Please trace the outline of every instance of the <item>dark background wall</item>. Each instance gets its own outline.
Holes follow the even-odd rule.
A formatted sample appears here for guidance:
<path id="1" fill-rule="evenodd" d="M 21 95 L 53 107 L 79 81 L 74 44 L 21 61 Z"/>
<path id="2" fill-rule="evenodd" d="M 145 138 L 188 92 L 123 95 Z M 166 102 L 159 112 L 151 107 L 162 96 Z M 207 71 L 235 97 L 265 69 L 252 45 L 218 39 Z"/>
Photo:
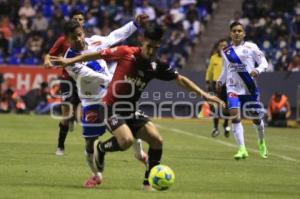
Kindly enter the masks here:
<path id="1" fill-rule="evenodd" d="M 283 93 L 288 96 L 290 102 L 293 109 L 293 116 L 296 112 L 295 110 L 297 102 L 297 87 L 300 86 L 300 72 L 274 72 L 270 73 L 263 73 L 259 76 L 258 80 L 258 84 L 261 92 L 261 100 L 266 107 L 270 98 L 274 92 L 279 92 Z M 201 98 L 197 97 L 193 94 L 190 94 L 182 90 L 180 86 L 179 87 L 175 81 L 168 82 L 157 80 L 153 80 L 147 87 L 144 93 L 141 98 L 140 102 L 152 101 L 158 104 L 164 102 L 168 102 L 173 103 L 181 101 L 186 101 L 195 104 L 202 100 Z M 205 88 L 205 79 L 204 81 L 205 73 L 203 72 L 180 71 L 181 74 L 185 75 L 191 79 L 196 83 L 202 88 Z"/>

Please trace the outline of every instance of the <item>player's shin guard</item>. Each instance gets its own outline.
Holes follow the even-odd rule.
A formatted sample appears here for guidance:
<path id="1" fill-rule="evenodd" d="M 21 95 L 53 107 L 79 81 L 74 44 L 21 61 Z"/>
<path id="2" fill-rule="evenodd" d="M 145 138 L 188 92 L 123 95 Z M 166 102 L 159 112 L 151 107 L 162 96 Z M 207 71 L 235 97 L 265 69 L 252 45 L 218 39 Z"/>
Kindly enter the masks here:
<path id="1" fill-rule="evenodd" d="M 69 126 L 68 125 L 64 125 L 61 123 L 59 123 L 59 129 L 58 144 L 58 148 L 63 149 L 64 149 L 64 145 L 65 141 L 69 128 Z"/>
<path id="2" fill-rule="evenodd" d="M 100 144 L 100 150 L 103 152 L 111 152 L 118 151 L 122 150 L 116 138 L 117 137 L 112 136 L 114 137 L 112 137 Z"/>
<path id="3" fill-rule="evenodd" d="M 160 162 L 162 154 L 162 149 L 155 149 L 149 148 L 148 155 L 149 156 L 148 163 L 149 164 L 147 169 L 145 173 L 145 177 L 143 183 L 145 185 L 149 185 L 149 181 L 148 180 L 149 174 L 152 168 L 157 165 L 161 163 Z"/>

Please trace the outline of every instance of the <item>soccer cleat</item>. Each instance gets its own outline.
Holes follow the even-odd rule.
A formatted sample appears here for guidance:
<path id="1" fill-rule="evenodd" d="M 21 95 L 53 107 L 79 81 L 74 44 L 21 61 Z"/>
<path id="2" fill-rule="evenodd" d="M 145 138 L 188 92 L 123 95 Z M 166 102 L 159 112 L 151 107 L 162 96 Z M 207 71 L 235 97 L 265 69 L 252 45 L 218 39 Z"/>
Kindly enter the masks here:
<path id="1" fill-rule="evenodd" d="M 231 130 L 229 126 L 224 126 L 224 135 L 227 139 L 230 135 L 230 130 Z"/>
<path id="2" fill-rule="evenodd" d="M 156 191 L 151 185 L 147 184 L 143 184 L 142 189 L 142 190 L 152 192 L 152 191 Z"/>
<path id="3" fill-rule="evenodd" d="M 100 140 L 96 140 L 94 143 L 94 158 L 93 158 L 95 169 L 96 167 L 98 171 L 102 173 L 103 173 L 104 167 L 104 160 L 105 152 L 103 152 L 100 150 L 100 146 L 101 142 Z"/>
<path id="4" fill-rule="evenodd" d="M 100 185 L 103 181 L 102 176 L 94 175 L 92 176 L 88 179 L 85 181 L 84 186 L 84 187 L 89 188 L 94 188 L 98 185 Z"/>
<path id="5" fill-rule="evenodd" d="M 217 137 L 220 133 L 218 129 L 214 128 L 211 133 L 212 138 L 213 137 Z"/>
<path id="6" fill-rule="evenodd" d="M 60 148 L 57 148 L 56 152 L 54 153 L 58 156 L 60 156 L 64 155 L 64 149 Z"/>
<path id="7" fill-rule="evenodd" d="M 236 160 L 245 159 L 249 156 L 247 151 L 245 147 L 243 146 L 244 147 L 240 147 L 238 151 L 234 156 L 235 161 Z"/>
<path id="8" fill-rule="evenodd" d="M 150 184 L 148 180 L 148 178 L 145 178 L 143 182 L 142 189 L 142 190 L 147 191 L 155 191 L 155 190 Z"/>
<path id="9" fill-rule="evenodd" d="M 141 162 L 147 167 L 148 165 L 148 154 L 143 151 L 140 152 L 142 153 L 137 154 L 139 153 L 136 153 L 134 154 L 135 158 Z"/>
<path id="10" fill-rule="evenodd" d="M 262 141 L 258 141 L 259 149 L 259 155 L 262 156 L 260 157 L 264 159 L 268 158 L 268 151 L 264 140 Z"/>

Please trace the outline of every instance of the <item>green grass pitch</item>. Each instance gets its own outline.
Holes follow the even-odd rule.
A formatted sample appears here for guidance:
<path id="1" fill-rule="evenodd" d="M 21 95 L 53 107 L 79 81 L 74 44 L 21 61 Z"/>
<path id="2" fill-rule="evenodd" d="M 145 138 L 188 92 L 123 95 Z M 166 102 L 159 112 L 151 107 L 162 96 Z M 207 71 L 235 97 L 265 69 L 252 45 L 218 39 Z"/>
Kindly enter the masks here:
<path id="1" fill-rule="evenodd" d="M 270 155 L 269 159 L 265 160 L 259 158 L 257 151 L 257 143 L 256 134 L 251 124 L 245 125 L 246 144 L 249 151 L 249 159 L 236 162 L 232 157 L 237 150 L 233 136 L 226 138 L 222 135 L 216 138 L 210 138 L 210 132 L 212 124 L 210 121 L 169 119 L 153 120 L 158 127 L 164 139 L 164 151 L 162 163 L 168 165 L 174 170 L 176 177 L 175 184 L 170 190 L 163 192 L 145 192 L 141 190 L 141 183 L 143 179 L 144 169 L 143 165 L 134 159 L 132 149 L 125 152 L 110 153 L 106 157 L 106 167 L 104 175 L 104 183 L 96 189 L 85 189 L 82 185 L 90 173 L 85 163 L 84 154 L 84 141 L 81 136 L 81 126 L 75 126 L 75 131 L 69 134 L 66 144 L 66 155 L 59 157 L 54 155 L 56 145 L 58 121 L 54 120 L 47 116 L 22 116 L 21 115 L 0 115 L 0 198 L 7 199 L 19 198 L 24 199 L 74 199 L 91 198 L 114 199 L 224 199 L 287 199 L 300 198 L 300 129 L 283 129 L 267 128 L 266 132 Z M 109 137 L 108 133 L 103 137 Z"/>

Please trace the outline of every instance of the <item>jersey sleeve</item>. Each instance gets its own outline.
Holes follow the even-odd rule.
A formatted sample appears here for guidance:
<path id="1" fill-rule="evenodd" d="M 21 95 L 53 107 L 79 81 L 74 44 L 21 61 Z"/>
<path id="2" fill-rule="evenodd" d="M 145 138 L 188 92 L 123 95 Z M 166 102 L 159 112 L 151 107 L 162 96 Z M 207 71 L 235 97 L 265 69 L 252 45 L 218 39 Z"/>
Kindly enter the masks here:
<path id="1" fill-rule="evenodd" d="M 268 63 L 263 52 L 259 49 L 259 47 L 255 44 L 253 47 L 253 56 L 255 60 L 255 61 L 258 65 L 255 69 L 260 73 L 266 71 L 268 67 Z"/>
<path id="2" fill-rule="evenodd" d="M 75 63 L 75 64 L 68 66 L 65 68 L 68 73 L 71 77 L 77 81 L 84 78 L 84 79 L 88 79 L 90 81 L 96 82 L 101 85 L 107 86 L 111 79 L 111 77 L 105 74 L 99 73 L 90 68 L 84 64 L 82 63 Z M 65 54 L 64 58 L 71 58 L 76 56 L 79 54 L 72 51 L 69 49 Z"/>
<path id="3" fill-rule="evenodd" d="M 70 66 L 66 67 L 66 69 L 71 76 L 77 81 L 84 79 L 90 80 L 91 81 L 96 82 L 101 85 L 107 86 L 109 83 L 111 79 L 111 76 L 108 76 L 108 75 L 96 72 L 85 65 L 80 63 L 77 63 L 72 66 Z"/>
<path id="4" fill-rule="evenodd" d="M 126 46 L 117 46 L 119 47 L 109 48 L 105 49 L 99 52 L 101 54 L 101 58 L 105 60 L 106 61 L 117 61 L 121 59 L 122 58 L 126 57 L 128 54 L 128 47 Z"/>
<path id="5" fill-rule="evenodd" d="M 220 77 L 218 78 L 218 82 L 219 81 L 223 84 L 225 84 L 226 83 L 227 73 L 228 62 L 226 58 L 225 57 L 223 50 L 221 53 L 222 57 L 222 69 Z"/>
<path id="6" fill-rule="evenodd" d="M 64 53 L 64 45 L 65 39 L 63 37 L 59 37 L 55 42 L 49 51 L 49 54 L 52 56 L 58 56 Z"/>
<path id="7" fill-rule="evenodd" d="M 165 63 L 157 62 L 159 63 L 153 62 L 151 63 L 152 67 L 153 68 L 157 68 L 156 72 L 156 76 L 154 76 L 158 79 L 166 81 L 169 81 L 177 79 L 178 75 L 179 75 L 175 67 L 173 67 Z"/>
<path id="8" fill-rule="evenodd" d="M 133 34 L 137 29 L 136 25 L 132 22 L 129 22 L 120 28 L 115 30 L 108 35 L 109 36 L 104 37 L 104 41 L 103 46 L 106 48 L 108 48 L 119 43 L 123 41 Z"/>

